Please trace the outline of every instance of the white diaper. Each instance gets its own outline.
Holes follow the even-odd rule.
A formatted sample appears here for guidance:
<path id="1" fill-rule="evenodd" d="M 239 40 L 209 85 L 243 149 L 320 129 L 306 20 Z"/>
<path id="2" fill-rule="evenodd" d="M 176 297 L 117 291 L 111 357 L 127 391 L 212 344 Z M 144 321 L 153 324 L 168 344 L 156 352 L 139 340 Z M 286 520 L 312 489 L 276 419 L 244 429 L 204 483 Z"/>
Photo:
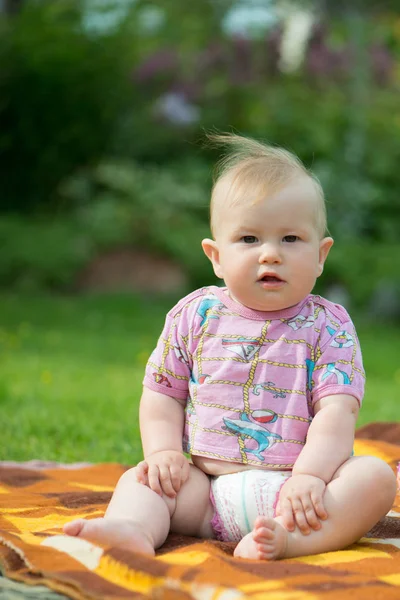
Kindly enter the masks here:
<path id="1" fill-rule="evenodd" d="M 291 475 L 291 471 L 270 471 L 255 469 L 253 470 L 245 470 L 235 473 L 211 478 L 211 488 L 210 497 L 215 509 L 214 517 L 211 522 L 216 538 L 222 541 L 239 541 L 252 530 L 255 520 L 259 516 L 274 517 L 280 491 L 283 485 Z"/>

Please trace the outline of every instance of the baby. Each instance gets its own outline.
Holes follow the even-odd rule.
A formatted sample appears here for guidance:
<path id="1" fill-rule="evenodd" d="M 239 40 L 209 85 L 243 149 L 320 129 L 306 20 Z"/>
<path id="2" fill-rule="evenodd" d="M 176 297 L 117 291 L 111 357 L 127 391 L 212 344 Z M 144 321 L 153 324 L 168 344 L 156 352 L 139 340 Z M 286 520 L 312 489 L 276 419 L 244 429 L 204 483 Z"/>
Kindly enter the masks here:
<path id="1" fill-rule="evenodd" d="M 211 203 L 211 227 L 213 238 L 202 240 L 203 250 L 226 287 L 208 286 L 187 295 L 168 313 L 162 334 L 146 368 L 139 418 L 145 460 L 121 476 L 104 517 L 90 520 L 79 519 L 64 525 L 65 534 L 153 555 L 170 532 L 237 542 L 235 557 L 269 560 L 331 551 L 345 547 L 363 536 L 391 507 L 396 491 L 396 479 L 390 467 L 376 457 L 352 457 L 355 425 L 364 390 L 364 375 L 360 349 L 353 323 L 343 307 L 311 293 L 334 241 L 326 233 L 326 213 L 322 189 L 314 176 L 291 153 L 242 137 L 228 134 L 213 137 L 231 150 L 220 165 L 213 188 Z"/>

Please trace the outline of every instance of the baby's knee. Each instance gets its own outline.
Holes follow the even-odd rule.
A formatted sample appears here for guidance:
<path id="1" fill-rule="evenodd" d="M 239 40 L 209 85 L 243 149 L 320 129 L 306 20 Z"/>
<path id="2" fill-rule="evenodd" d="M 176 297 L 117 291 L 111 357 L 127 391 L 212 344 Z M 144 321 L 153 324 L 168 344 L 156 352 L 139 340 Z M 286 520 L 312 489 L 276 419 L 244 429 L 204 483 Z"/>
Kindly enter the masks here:
<path id="1" fill-rule="evenodd" d="M 140 472 L 137 466 L 130 468 L 123 473 L 120 478 L 118 482 L 118 484 L 128 485 L 131 484 L 141 483 L 139 474 Z"/>
<path id="2" fill-rule="evenodd" d="M 363 459 L 364 464 L 363 466 L 363 470 L 369 473 L 371 477 L 378 479 L 381 481 L 387 480 L 388 482 L 396 479 L 392 469 L 386 462 L 379 458 L 374 456 L 368 456 Z"/>
<path id="3" fill-rule="evenodd" d="M 393 502 L 397 489 L 397 483 L 395 475 L 391 467 L 384 461 L 376 457 L 365 457 L 365 464 L 363 465 L 364 473 L 368 479 L 371 492 L 371 497 L 380 497 L 388 499 L 388 501 Z"/>
<path id="4" fill-rule="evenodd" d="M 142 472 L 139 466 L 136 466 L 129 469 L 122 474 L 117 484 L 118 490 L 126 494 L 141 494 L 145 503 L 151 500 L 149 494 L 154 495 L 166 504 L 170 518 L 173 514 L 176 506 L 176 498 L 171 498 L 164 494 L 160 495 L 152 489 L 147 481 L 143 481 Z M 147 488 L 146 495 L 143 497 L 143 488 Z M 140 485 L 140 489 L 136 487 Z"/>

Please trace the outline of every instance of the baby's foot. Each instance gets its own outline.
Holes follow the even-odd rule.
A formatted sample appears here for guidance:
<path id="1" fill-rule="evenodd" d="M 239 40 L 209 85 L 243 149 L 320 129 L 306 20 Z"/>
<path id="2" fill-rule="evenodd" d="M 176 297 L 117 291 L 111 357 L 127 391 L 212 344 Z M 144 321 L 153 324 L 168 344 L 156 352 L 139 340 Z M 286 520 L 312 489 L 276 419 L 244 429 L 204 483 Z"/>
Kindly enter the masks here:
<path id="1" fill-rule="evenodd" d="M 140 525 L 128 519 L 99 518 L 89 520 L 81 519 L 77 519 L 64 525 L 63 530 L 65 534 L 85 539 L 96 544 L 98 543 L 104 546 L 113 546 L 154 556 L 155 552 L 150 538 Z"/>
<path id="2" fill-rule="evenodd" d="M 261 516 L 258 516 L 255 522 L 253 531 L 246 535 L 239 543 L 234 552 L 234 556 L 238 557 L 261 560 L 273 560 L 284 557 L 287 541 L 287 531 L 280 523 L 273 519 Z"/>

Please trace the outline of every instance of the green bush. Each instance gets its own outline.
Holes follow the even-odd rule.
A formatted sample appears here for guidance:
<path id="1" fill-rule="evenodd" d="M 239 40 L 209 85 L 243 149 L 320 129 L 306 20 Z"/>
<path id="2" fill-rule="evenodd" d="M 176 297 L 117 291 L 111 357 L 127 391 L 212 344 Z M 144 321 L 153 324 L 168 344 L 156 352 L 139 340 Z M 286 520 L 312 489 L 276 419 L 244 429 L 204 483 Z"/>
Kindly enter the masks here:
<path id="1" fill-rule="evenodd" d="M 208 190 L 193 179 L 190 172 L 185 175 L 181 168 L 180 174 L 157 167 L 141 167 L 137 164 L 114 160 L 102 163 L 66 180 L 59 188 L 59 194 L 70 207 L 69 213 L 51 217 L 32 218 L 9 216 L 0 217 L 0 287 L 23 289 L 47 289 L 70 290 L 79 272 L 96 256 L 111 249 L 126 247 L 172 258 L 182 265 L 192 286 L 203 285 L 212 278 L 211 268 L 200 247 L 200 240 L 209 235 L 208 220 Z"/>
<path id="2" fill-rule="evenodd" d="M 211 150 L 201 150 L 199 140 L 204 130 L 235 130 L 291 149 L 320 177 L 327 195 L 330 231 L 337 240 L 320 286 L 338 282 L 346 286 L 357 305 L 366 306 L 380 280 L 387 280 L 398 286 L 398 269 L 393 248 L 397 248 L 400 213 L 400 122 L 398 118 L 398 83 L 396 74 L 400 45 L 397 20 L 390 17 L 347 12 L 314 29 L 301 68 L 295 73 L 282 73 L 279 64 L 280 33 L 279 26 L 251 39 L 229 36 L 222 24 L 234 1 L 170 2 L 135 0 L 127 17 L 111 31 L 99 33 L 85 29 L 81 23 L 85 4 L 76 0 L 25 2 L 19 15 L 0 22 L 0 175 L 2 182 L 1 209 L 36 216 L 31 224 L 22 219 L 3 219 L 0 278 L 3 285 L 15 281 L 66 288 L 73 279 L 75 272 L 100 250 L 126 245 L 163 253 L 180 261 L 196 286 L 210 279 L 210 268 L 200 252 L 199 240 L 208 233 L 207 219 L 211 166 L 218 156 Z"/>
<path id="3" fill-rule="evenodd" d="M 75 0 L 23 2 L 23 9 L 15 18 L 0 21 L 0 174 L 3 184 L 1 203 L 8 210 L 59 209 L 58 184 L 79 168 L 94 165 L 108 156 L 150 164 L 171 165 L 186 159 L 194 164 L 201 153 L 198 142 L 203 129 L 235 130 L 290 148 L 321 175 L 332 204 L 331 224 L 336 237 L 349 234 L 384 241 L 397 238 L 395 223 L 400 215 L 400 202 L 396 191 L 400 184 L 400 145 L 395 64 L 400 45 L 395 19 L 359 13 L 357 19 L 340 16 L 316 28 L 311 37 L 302 68 L 296 73 L 282 73 L 279 67 L 280 32 L 278 26 L 250 39 L 227 35 L 223 21 L 235 3 L 229 0 L 219 3 L 208 0 L 188 4 L 182 0 L 167 3 L 136 0 L 120 24 L 107 32 L 96 33 L 82 26 L 86 4 Z M 217 156 L 209 150 L 201 155 L 210 165 Z"/>
<path id="4" fill-rule="evenodd" d="M 196 169 L 192 170 L 192 165 L 187 169 L 173 170 L 152 166 L 143 166 L 127 161 L 109 160 L 66 181 L 60 188 L 60 193 L 75 210 L 76 217 L 91 239 L 96 240 L 97 249 L 126 246 L 142 249 L 173 258 L 184 267 L 192 284 L 204 285 L 204 279 L 211 273 L 208 262 L 203 256 L 200 246 L 201 239 L 209 235 L 208 219 L 209 189 L 196 175 Z"/>
<path id="5" fill-rule="evenodd" d="M 381 286 L 390 284 L 391 288 L 397 290 L 397 306 L 400 307 L 400 247 L 399 243 L 394 244 L 372 243 L 357 241 L 350 242 L 339 242 L 333 246 L 325 266 L 324 273 L 317 287 L 323 292 L 330 286 L 339 284 L 348 291 L 352 306 L 361 310 L 370 310 L 373 296 Z"/>
<path id="6" fill-rule="evenodd" d="M 46 208 L 55 200 L 55 191 L 61 179 L 72 173 L 80 166 L 95 162 L 109 146 L 118 121 L 129 102 L 132 91 L 128 76 L 131 61 L 131 49 L 127 42 L 129 37 L 121 31 L 98 38 L 85 32 L 81 24 L 83 3 L 76 0 L 59 0 L 55 2 L 45 0 L 40 2 L 25 2 L 20 13 L 10 20 L 0 19 L 0 59 L 2 67 L 0 77 L 0 176 L 2 183 L 0 206 L 3 210 L 31 211 Z"/>
<path id="7" fill-rule="evenodd" d="M 34 291 L 46 289 L 68 289 L 78 270 L 84 266 L 89 261 L 95 250 L 95 246 L 93 242 L 85 233 L 81 227 L 80 231 L 77 223 L 73 218 L 53 219 L 41 219 L 29 220 L 23 217 L 3 216 L 0 220 L 0 246 L 2 250 L 0 254 L 0 286 L 9 289 L 18 289 L 22 291 Z"/>

